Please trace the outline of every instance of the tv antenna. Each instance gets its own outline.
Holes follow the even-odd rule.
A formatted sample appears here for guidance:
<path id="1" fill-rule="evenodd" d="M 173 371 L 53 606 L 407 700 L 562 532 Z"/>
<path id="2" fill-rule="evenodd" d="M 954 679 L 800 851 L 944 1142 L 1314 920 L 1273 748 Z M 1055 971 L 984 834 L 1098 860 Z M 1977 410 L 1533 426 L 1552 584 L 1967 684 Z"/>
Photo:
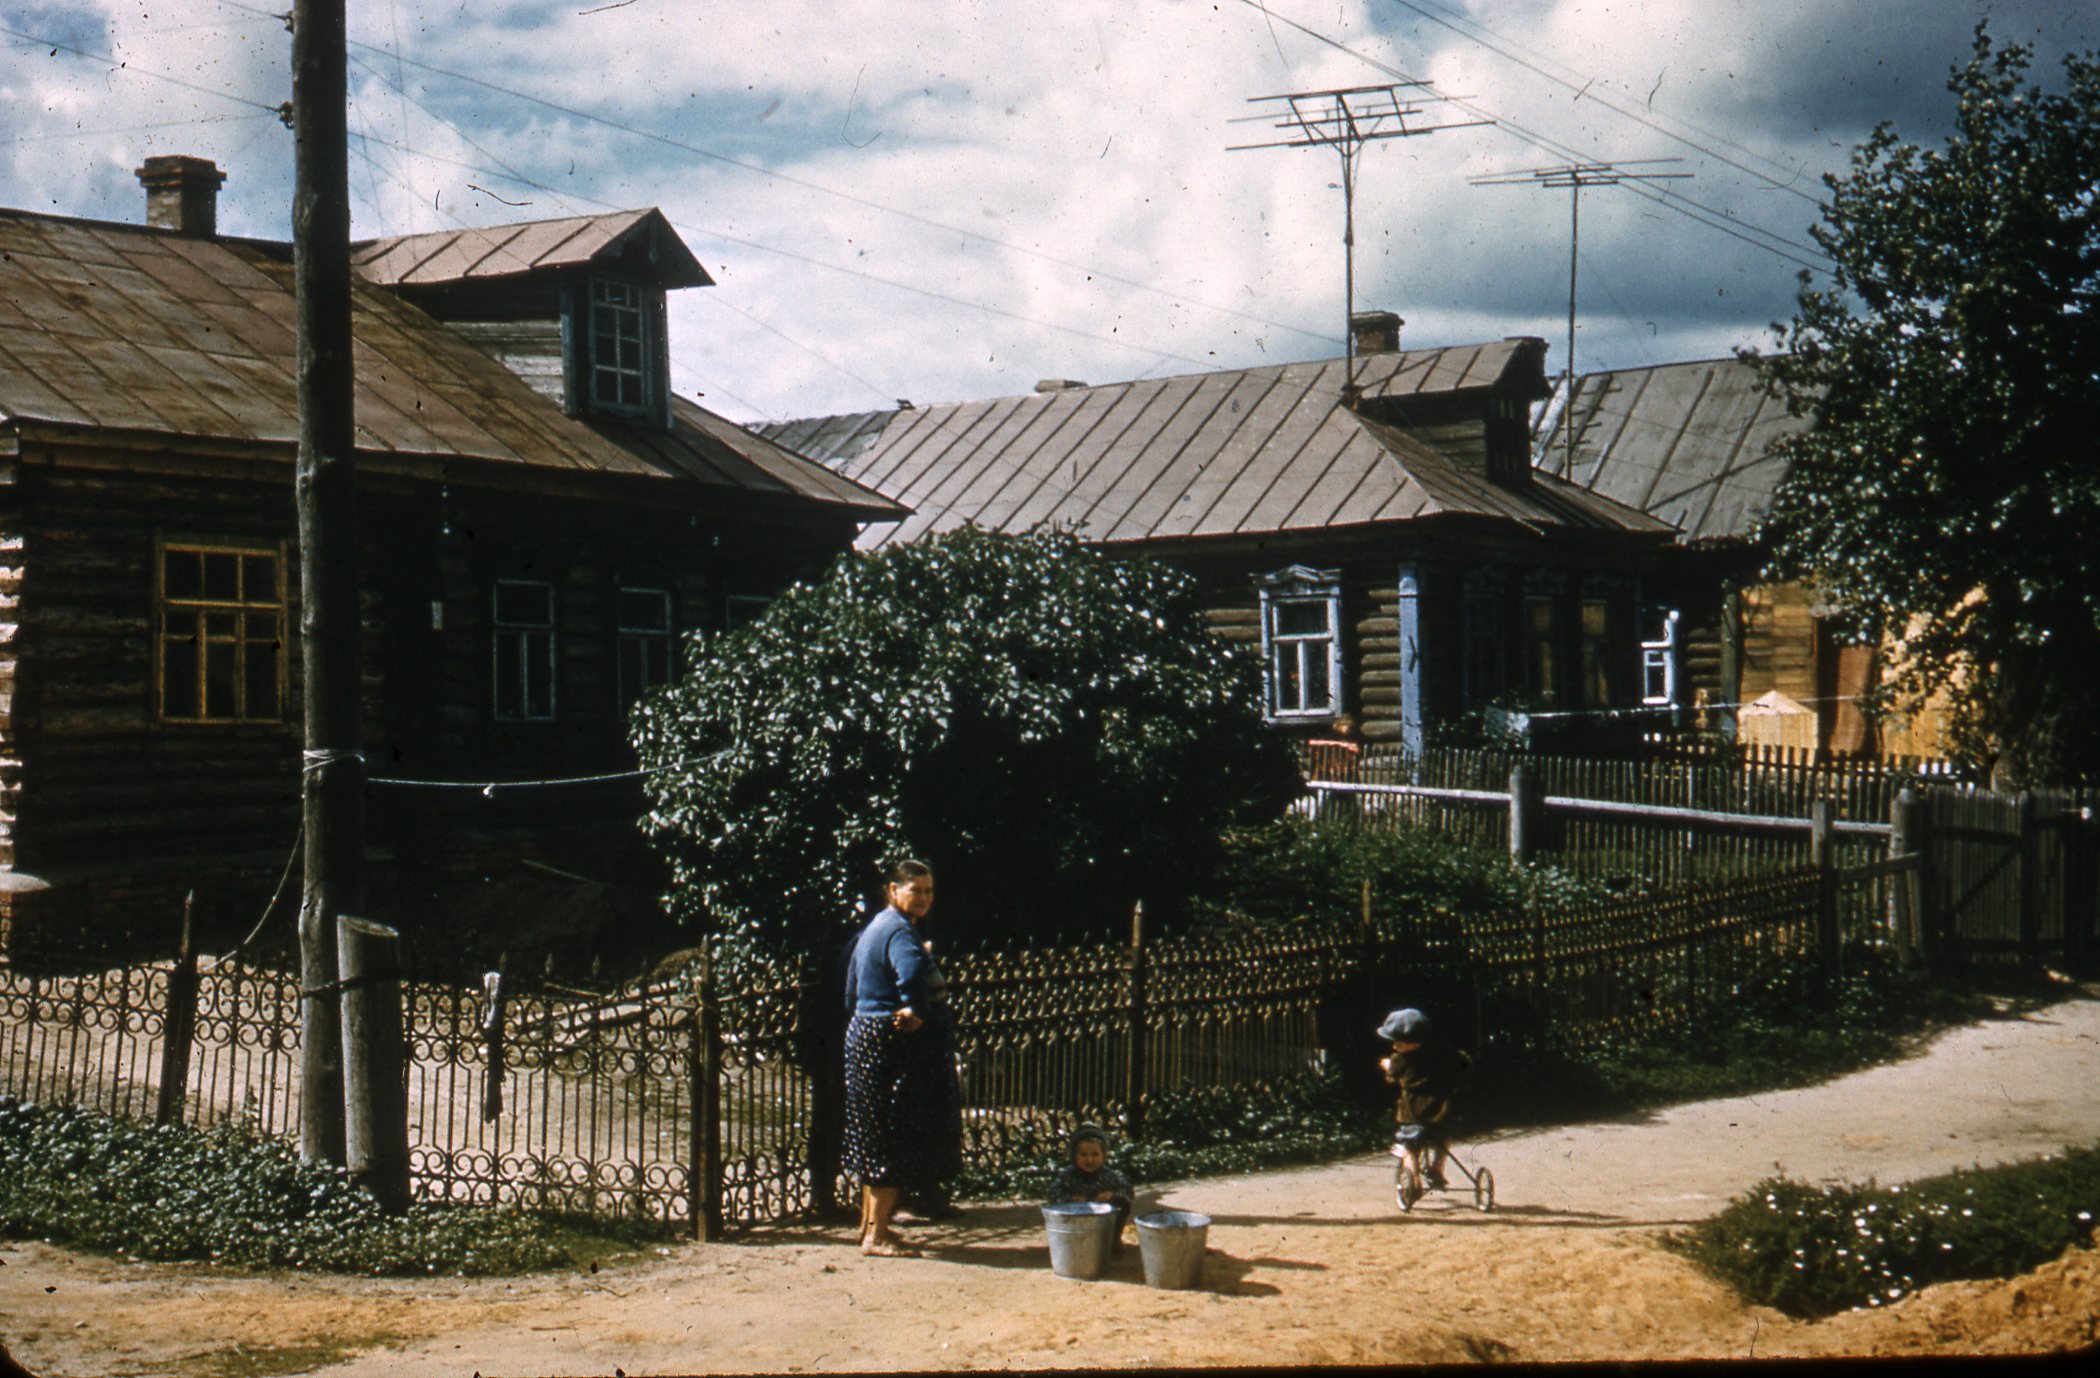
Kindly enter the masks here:
<path id="1" fill-rule="evenodd" d="M 1579 195 L 1585 187 L 1616 185 L 1626 181 L 1642 182 L 1692 177 L 1690 172 L 1626 170 L 1682 162 L 1678 157 L 1617 162 L 1571 163 L 1537 168 L 1507 170 L 1470 179 L 1473 186 L 1515 185 L 1571 189 L 1571 248 L 1567 340 L 1562 407 L 1564 423 L 1564 468 L 1567 477 L 1574 476 L 1574 352 L 1577 309 L 1577 267 L 1579 247 Z"/>
<path id="2" fill-rule="evenodd" d="M 1340 153 L 1344 197 L 1345 299 L 1344 339 L 1350 392 L 1355 388 L 1354 273 L 1353 199 L 1357 161 L 1365 144 L 1379 140 L 1425 135 L 1445 129 L 1493 123 L 1483 119 L 1437 124 L 1411 124 L 1425 117 L 1418 101 L 1439 102 L 1450 98 L 1439 95 L 1402 97 L 1401 91 L 1425 91 L 1430 83 L 1421 80 L 1386 84 L 1248 97 L 1250 104 L 1269 103 L 1268 110 L 1233 122 L 1264 121 L 1283 134 L 1281 138 L 1228 147 L 1227 151 L 1326 146 Z"/>

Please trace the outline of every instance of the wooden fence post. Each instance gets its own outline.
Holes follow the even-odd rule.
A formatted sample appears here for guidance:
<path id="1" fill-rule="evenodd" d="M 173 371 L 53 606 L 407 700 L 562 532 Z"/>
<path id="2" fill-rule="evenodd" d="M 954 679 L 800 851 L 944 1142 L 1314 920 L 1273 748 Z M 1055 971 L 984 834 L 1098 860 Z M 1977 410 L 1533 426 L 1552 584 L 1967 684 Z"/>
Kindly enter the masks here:
<path id="1" fill-rule="evenodd" d="M 720 1047 L 719 1008 L 714 986 L 712 942 L 703 937 L 694 978 L 695 999 L 691 1026 L 692 1046 L 689 1059 L 693 1121 L 688 1194 L 694 1237 L 703 1243 L 721 1238 L 723 1231 L 722 1157 L 720 1139 Z"/>
<path id="2" fill-rule="evenodd" d="M 1540 792 L 1527 765 L 1520 763 L 1512 767 L 1509 778 L 1509 795 L 1508 850 L 1512 861 L 1521 865 L 1531 864 L 1537 847 L 1537 829 L 1540 813 Z"/>
<path id="3" fill-rule="evenodd" d="M 348 914 L 338 916 L 336 924 L 341 993 L 345 1158 L 352 1179 L 369 1190 L 387 1212 L 405 1211 L 410 1201 L 410 1169 L 407 1137 L 406 1066 L 403 1054 L 400 939 L 395 928 Z"/>
<path id="4" fill-rule="evenodd" d="M 1124 1072 L 1125 1136 L 1132 1139 L 1140 1138 L 1143 1127 L 1143 1099 L 1145 1092 L 1145 1037 L 1147 1021 L 1145 980 L 1144 928 L 1142 900 L 1134 906 L 1131 924 L 1131 940 L 1126 961 L 1128 1004 L 1126 1014 L 1126 1055 Z"/>
<path id="5" fill-rule="evenodd" d="M 195 893 L 192 889 L 185 896 L 177 957 L 168 977 L 162 1021 L 163 1041 L 155 1124 L 166 1125 L 178 1121 L 186 1096 L 189 1064 L 194 1036 L 196 1008 L 200 982 L 193 940 L 192 915 Z"/>
<path id="6" fill-rule="evenodd" d="M 1811 863 L 1816 872 L 1816 948 L 1826 995 L 1835 995 L 1841 951 L 1833 807 L 1828 799 L 1819 798 L 1811 801 Z"/>
<path id="7" fill-rule="evenodd" d="M 2023 971 L 2034 972 L 2040 966 L 2040 891 L 2039 836 L 2036 799 L 2032 791 L 2023 789 L 2017 797 L 2016 806 L 2015 872 L 2016 876 L 2019 961 Z"/>
<path id="8" fill-rule="evenodd" d="M 1900 964 L 1909 968 L 1923 960 L 1925 926 L 1928 811 L 1923 799 L 1908 786 L 1900 791 L 1891 807 L 1891 830 L 1889 852 L 1891 858 L 1910 857 L 1911 869 L 1894 877 L 1890 897 L 1890 934 Z"/>

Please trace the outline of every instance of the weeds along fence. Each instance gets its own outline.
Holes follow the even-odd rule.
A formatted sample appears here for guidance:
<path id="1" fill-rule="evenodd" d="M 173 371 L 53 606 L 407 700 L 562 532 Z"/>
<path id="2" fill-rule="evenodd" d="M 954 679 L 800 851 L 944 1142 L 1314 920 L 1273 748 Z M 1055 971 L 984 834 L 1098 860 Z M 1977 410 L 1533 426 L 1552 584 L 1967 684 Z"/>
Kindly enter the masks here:
<path id="1" fill-rule="evenodd" d="M 969 1167 L 990 1168 L 1051 1153 L 1076 1122 L 1090 1117 L 1142 1135 L 1147 1107 L 1168 1092 L 1289 1084 L 1324 1066 L 1331 1052 L 1359 1049 L 1378 1012 L 1398 1000 L 1440 1010 L 1477 1040 L 1629 1033 L 1674 1025 L 1800 974 L 1800 957 L 1840 938 L 1882 943 L 1890 878 L 1809 871 L 1749 882 L 1710 882 L 1633 900 L 1470 922 L 1379 912 L 1362 932 L 1261 932 L 1044 950 L 971 954 L 949 960 Z M 402 986 L 413 1188 L 420 1200 L 501 1202 L 541 1211 L 648 1221 L 705 1234 L 805 1216 L 832 1205 L 837 1189 L 839 1011 L 823 975 L 801 960 L 643 977 L 595 992 L 540 977 L 449 984 L 411 979 Z M 297 976 L 235 962 L 190 961 L 48 975 L 0 965 L 0 1093 L 131 1116 L 199 1124 L 244 1116 L 271 1133 L 294 1134 L 299 1113 Z"/>

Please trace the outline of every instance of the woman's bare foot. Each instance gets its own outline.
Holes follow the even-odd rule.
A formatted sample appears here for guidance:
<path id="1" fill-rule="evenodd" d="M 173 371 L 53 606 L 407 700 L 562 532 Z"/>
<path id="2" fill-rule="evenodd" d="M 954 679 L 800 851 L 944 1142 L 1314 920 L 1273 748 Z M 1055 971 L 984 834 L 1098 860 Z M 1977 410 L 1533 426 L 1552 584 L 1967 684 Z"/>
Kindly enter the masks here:
<path id="1" fill-rule="evenodd" d="M 894 1234 L 875 1234 L 863 1239 L 861 1247 L 863 1255 L 874 1257 L 920 1257 L 919 1251 Z"/>

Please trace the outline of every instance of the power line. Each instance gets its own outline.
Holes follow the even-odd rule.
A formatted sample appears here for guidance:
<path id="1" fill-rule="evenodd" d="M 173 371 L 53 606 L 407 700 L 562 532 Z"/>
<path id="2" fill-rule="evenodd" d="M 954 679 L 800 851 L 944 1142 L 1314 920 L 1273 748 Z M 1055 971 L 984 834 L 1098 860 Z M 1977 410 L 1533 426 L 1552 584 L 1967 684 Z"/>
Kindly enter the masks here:
<path id="1" fill-rule="evenodd" d="M 1271 106 L 1261 118 L 1271 120 L 1283 137 L 1256 143 L 1231 146 L 1227 151 L 1326 146 L 1340 153 L 1344 211 L 1345 307 L 1343 336 L 1348 367 L 1347 389 L 1352 397 L 1355 384 L 1354 191 L 1358 160 L 1365 144 L 1395 138 L 1419 136 L 1485 121 L 1410 126 L 1410 120 L 1422 115 L 1416 99 L 1443 100 L 1441 96 L 1399 98 L 1401 85 L 1427 89 L 1426 81 L 1376 86 L 1341 88 L 1252 97 L 1248 103 Z"/>
<path id="2" fill-rule="evenodd" d="M 1676 159 L 1630 160 L 1624 163 L 1598 162 L 1577 163 L 1510 171 L 1471 179 L 1474 186 L 1521 185 L 1571 189 L 1571 237 L 1567 347 L 1564 369 L 1569 399 L 1573 397 L 1579 249 L 1579 207 L 1582 188 L 1590 186 L 1610 186 L 1654 180 L 1689 177 L 1691 173 L 1655 171 L 1628 172 L 1626 168 L 1661 163 L 1676 163 Z M 1572 462 L 1574 439 L 1573 407 L 1566 407 L 1567 434 L 1565 443 Z"/>
<path id="3" fill-rule="evenodd" d="M 1328 338 L 1314 331 L 1226 306 L 1175 293 L 1148 282 L 1125 277 L 871 199 L 734 157 L 660 133 L 559 103 L 517 89 L 353 40 L 351 46 L 376 52 L 435 75 L 459 81 L 744 171 L 839 199 L 932 228 L 1083 273 L 1100 280 L 1247 321 L 1323 340 Z M 256 14 L 268 13 L 236 0 L 216 0 L 222 5 Z"/>
<path id="4" fill-rule="evenodd" d="M 1396 3 L 1447 29 L 1470 42 L 1531 71 L 1649 129 L 1724 164 L 1759 179 L 1771 187 L 1816 204 L 1818 199 L 1792 184 L 1800 176 L 1801 168 L 1790 169 L 1791 176 L 1784 181 L 1741 163 L 1709 147 L 1677 133 L 1636 112 L 1625 109 L 1595 92 L 1595 78 L 1579 84 L 1502 49 L 1459 26 L 1459 22 L 1440 6 L 1425 6 L 1415 0 L 1392 0 Z M 1689 121 L 1677 121 L 1716 142 L 1724 142 L 1776 167 L 1783 165 Z M 1514 47 L 1521 46 L 1471 19 L 1462 22 Z"/>
<path id="5" fill-rule="evenodd" d="M 1671 192 L 1652 192 L 1639 186 L 1629 187 L 1634 194 L 1734 238 L 1806 268 L 1828 271 L 1831 261 L 1818 250 L 1757 226 L 1749 225 L 1722 211 Z M 1460 97 L 1448 97 L 1453 106 L 1489 120 L 1542 150 L 1575 162 L 1585 159 L 1580 151 Z M 1415 80 L 1409 74 L 1295 20 L 1265 9 L 1265 13 L 1316 41 L 1403 81 Z M 1243 4 L 1260 8 L 1259 0 L 1242 0 Z"/>
<path id="6" fill-rule="evenodd" d="M 237 95 L 222 88 L 214 88 L 187 81 L 107 55 L 93 52 L 64 42 L 43 38 L 0 24 L 0 33 L 32 44 L 105 64 L 114 70 L 150 77 L 193 92 L 231 101 L 276 115 L 283 114 L 286 107 Z"/>

